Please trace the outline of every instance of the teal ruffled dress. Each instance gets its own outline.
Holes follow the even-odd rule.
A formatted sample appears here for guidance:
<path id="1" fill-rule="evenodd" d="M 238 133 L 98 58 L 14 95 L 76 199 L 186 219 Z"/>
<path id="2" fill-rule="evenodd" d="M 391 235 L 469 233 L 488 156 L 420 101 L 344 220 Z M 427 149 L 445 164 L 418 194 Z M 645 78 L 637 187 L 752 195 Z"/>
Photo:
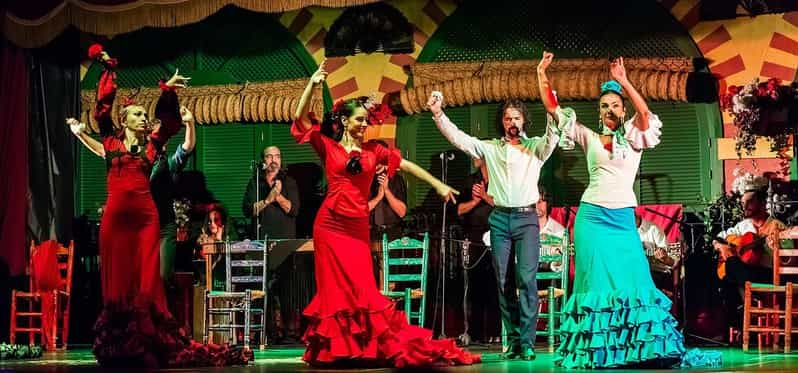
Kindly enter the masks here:
<path id="1" fill-rule="evenodd" d="M 603 144 L 600 136 L 577 121 L 575 112 L 569 108 L 558 108 L 555 116 L 563 138 L 579 144 L 585 152 L 591 181 L 583 195 L 574 225 L 575 260 L 576 268 L 573 293 L 564 306 L 565 319 L 561 327 L 562 339 L 554 359 L 555 364 L 569 368 L 602 368 L 643 366 L 662 367 L 678 363 L 685 354 L 684 340 L 670 311 L 671 301 L 655 287 L 637 230 L 634 218 L 635 198 L 633 184 L 643 151 L 659 144 L 662 124 L 656 115 L 649 113 L 649 128 L 642 131 L 634 126 L 635 117 L 627 121 L 614 132 L 604 128 L 603 134 L 613 136 L 610 144 Z"/>
<path id="2" fill-rule="evenodd" d="M 671 302 L 653 283 L 634 221 L 633 208 L 609 209 L 583 202 L 580 206 L 575 223 L 576 271 L 573 294 L 564 306 L 566 318 L 561 328 L 563 338 L 554 360 L 557 365 L 569 368 L 607 368 L 642 364 L 656 360 L 678 362 L 685 352 L 683 335 L 676 329 L 678 323 L 670 313 Z"/>

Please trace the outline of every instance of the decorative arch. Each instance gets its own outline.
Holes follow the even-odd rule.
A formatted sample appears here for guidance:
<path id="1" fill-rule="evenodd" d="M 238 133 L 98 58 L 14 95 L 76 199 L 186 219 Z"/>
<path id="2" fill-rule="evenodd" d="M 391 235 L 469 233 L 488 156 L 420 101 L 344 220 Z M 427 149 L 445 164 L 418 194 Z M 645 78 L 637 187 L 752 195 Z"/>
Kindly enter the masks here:
<path id="1" fill-rule="evenodd" d="M 325 53 L 327 57 L 340 57 L 364 53 L 368 54 L 379 51 L 387 54 L 412 53 L 414 49 L 413 28 L 405 16 L 397 9 L 385 3 L 375 3 L 366 5 L 348 8 L 335 20 L 325 38 Z"/>
<path id="2" fill-rule="evenodd" d="M 708 5 L 702 0 L 672 0 L 662 2 L 663 6 L 677 19 L 690 34 L 709 63 L 708 69 L 718 78 L 720 92 L 725 92 L 728 86 L 746 84 L 755 78 L 763 80 L 770 78 L 779 78 L 786 82 L 798 80 L 798 11 L 753 16 L 756 14 L 745 15 L 729 14 L 731 18 L 722 20 L 712 20 L 702 19 L 702 10 Z M 792 160 L 779 158 L 777 152 L 771 152 L 770 158 L 732 159 L 724 160 L 725 188 L 729 192 L 735 178 L 735 171 L 748 172 L 755 174 L 771 173 L 793 180 L 798 180 L 798 157 L 793 156 Z M 733 120 L 727 113 L 723 113 L 723 133 L 718 141 L 719 147 L 725 145 L 733 152 L 736 129 L 732 124 Z"/>

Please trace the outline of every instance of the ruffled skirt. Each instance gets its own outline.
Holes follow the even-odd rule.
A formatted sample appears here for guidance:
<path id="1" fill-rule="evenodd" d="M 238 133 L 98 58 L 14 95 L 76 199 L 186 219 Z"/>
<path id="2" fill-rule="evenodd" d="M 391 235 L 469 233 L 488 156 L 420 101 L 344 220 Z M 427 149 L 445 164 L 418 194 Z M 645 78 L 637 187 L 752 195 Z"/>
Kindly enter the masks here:
<path id="1" fill-rule="evenodd" d="M 307 348 L 302 360 L 316 366 L 355 366 L 394 367 L 463 365 L 481 362 L 479 357 L 456 347 L 454 340 L 433 340 L 430 330 L 408 324 L 405 313 L 395 308 L 395 303 L 382 295 L 377 289 L 372 270 L 372 263 L 368 241 L 368 218 L 351 218 L 335 215 L 323 206 L 317 217 L 314 229 L 314 247 L 317 293 L 303 312 L 310 322 L 303 338 Z"/>
<path id="2" fill-rule="evenodd" d="M 583 202 L 580 206 L 575 224 L 576 271 L 573 294 L 564 305 L 565 320 L 562 326 L 563 341 L 558 349 L 554 360 L 557 365 L 569 368 L 602 368 L 630 366 L 660 361 L 675 363 L 681 359 L 685 352 L 683 335 L 676 329 L 677 323 L 670 313 L 671 301 L 654 286 L 635 224 L 632 208 L 608 209 Z"/>
<path id="3" fill-rule="evenodd" d="M 171 315 L 159 311 L 153 302 L 139 298 L 132 302 L 114 302 L 106 304 L 94 326 L 95 336 L 93 352 L 99 364 L 104 367 L 128 367 L 149 368 L 245 365 L 254 358 L 252 351 L 241 348 L 232 349 L 224 345 L 202 344 L 191 340 Z"/>

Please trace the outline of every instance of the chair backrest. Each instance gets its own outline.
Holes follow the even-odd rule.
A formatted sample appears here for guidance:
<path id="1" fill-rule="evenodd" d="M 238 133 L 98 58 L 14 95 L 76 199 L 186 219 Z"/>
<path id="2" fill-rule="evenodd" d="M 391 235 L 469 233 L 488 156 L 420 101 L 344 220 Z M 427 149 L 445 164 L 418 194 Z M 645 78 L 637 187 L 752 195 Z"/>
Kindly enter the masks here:
<path id="1" fill-rule="evenodd" d="M 556 287 L 560 288 L 566 292 L 563 296 L 563 302 L 565 301 L 567 293 L 569 278 L 569 267 L 571 248 L 569 240 L 569 232 L 566 228 L 562 237 L 556 237 L 548 236 L 547 240 L 541 241 L 539 263 L 548 263 L 547 270 L 538 269 L 537 280 L 554 280 L 559 282 Z"/>
<path id="2" fill-rule="evenodd" d="M 389 283 L 400 283 L 405 284 L 402 288 L 411 287 L 417 282 L 423 294 L 420 303 L 418 314 L 408 316 L 418 318 L 420 324 L 422 324 L 425 310 L 425 299 L 427 284 L 427 275 L 429 248 L 429 238 L 428 233 L 424 233 L 424 237 L 422 241 L 408 237 L 404 237 L 388 242 L 387 235 L 383 234 L 382 254 L 383 268 L 383 294 L 402 293 L 397 289 L 389 289 Z"/>
<path id="3" fill-rule="evenodd" d="M 798 226 L 781 231 L 777 240 L 772 240 L 772 244 L 776 246 L 772 248 L 773 253 L 773 281 L 774 285 L 780 285 L 782 276 L 785 275 L 798 275 L 798 249 L 796 249 L 795 242 L 798 241 Z M 786 261 L 782 258 L 789 258 Z"/>
<path id="4" fill-rule="evenodd" d="M 34 292 L 36 286 L 34 276 L 32 272 L 33 265 L 33 261 L 36 256 L 38 250 L 46 245 L 57 244 L 55 251 L 55 258 L 58 274 L 58 285 L 57 289 L 70 293 L 71 291 L 73 269 L 74 257 L 74 241 L 71 240 L 68 247 L 64 246 L 57 242 L 52 240 L 44 241 L 38 247 L 32 239 L 29 250 L 29 259 L 27 271 L 29 275 L 29 290 Z"/>
<path id="5" fill-rule="evenodd" d="M 256 240 L 254 241 L 248 240 L 242 241 L 227 241 L 225 245 L 225 291 L 229 292 L 236 291 L 242 291 L 247 289 L 265 291 L 267 286 L 267 272 L 266 267 L 267 259 L 264 241 Z"/>

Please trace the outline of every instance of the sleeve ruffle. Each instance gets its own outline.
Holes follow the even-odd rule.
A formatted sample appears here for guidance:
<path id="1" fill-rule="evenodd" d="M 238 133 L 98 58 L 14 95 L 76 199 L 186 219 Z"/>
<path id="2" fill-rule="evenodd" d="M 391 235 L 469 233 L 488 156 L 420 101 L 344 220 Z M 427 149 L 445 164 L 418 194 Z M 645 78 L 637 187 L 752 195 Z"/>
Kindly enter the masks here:
<path id="1" fill-rule="evenodd" d="M 100 131 L 102 136 L 110 136 L 113 132 L 113 125 L 111 113 L 117 90 L 117 86 L 115 81 L 117 72 L 113 69 L 116 67 L 116 60 L 103 61 L 104 70 L 101 74 L 98 82 L 96 94 L 96 103 L 93 115 L 95 120 L 100 124 Z"/>
<path id="2" fill-rule="evenodd" d="M 656 114 L 649 112 L 649 126 L 647 130 L 642 131 L 635 126 L 633 122 L 637 119 L 637 114 L 624 124 L 626 131 L 625 138 L 634 149 L 638 150 L 649 149 L 653 148 L 660 143 L 662 123 Z"/>
<path id="3" fill-rule="evenodd" d="M 311 141 L 311 135 L 315 132 L 320 131 L 320 126 L 319 122 L 315 119 L 315 115 L 313 113 L 309 113 L 308 117 L 310 118 L 311 124 L 311 128 L 307 129 L 304 125 L 304 121 L 300 118 L 296 118 L 292 123 L 290 130 L 291 135 L 292 135 L 297 143 L 300 144 L 306 143 Z"/>
<path id="4" fill-rule="evenodd" d="M 568 107 L 564 108 L 558 106 L 555 112 L 557 124 L 554 124 L 550 122 L 555 119 L 555 118 L 550 115 L 547 117 L 549 122 L 548 125 L 557 128 L 560 132 L 561 136 L 566 136 L 573 139 L 575 125 L 577 118 L 576 112 L 571 108 Z"/>
<path id="5" fill-rule="evenodd" d="M 173 136 L 179 132 L 182 127 L 182 119 L 180 113 L 180 107 L 178 98 L 174 87 L 169 87 L 164 84 L 159 83 L 162 90 L 159 98 L 156 104 L 155 111 L 155 117 L 161 121 L 161 125 L 157 132 L 152 134 L 151 138 L 160 145 L 164 144 Z"/>
<path id="6" fill-rule="evenodd" d="M 387 149 L 388 153 L 388 160 L 387 171 L 389 178 L 392 178 L 400 167 L 402 159 L 401 153 L 398 148 L 391 147 Z"/>

